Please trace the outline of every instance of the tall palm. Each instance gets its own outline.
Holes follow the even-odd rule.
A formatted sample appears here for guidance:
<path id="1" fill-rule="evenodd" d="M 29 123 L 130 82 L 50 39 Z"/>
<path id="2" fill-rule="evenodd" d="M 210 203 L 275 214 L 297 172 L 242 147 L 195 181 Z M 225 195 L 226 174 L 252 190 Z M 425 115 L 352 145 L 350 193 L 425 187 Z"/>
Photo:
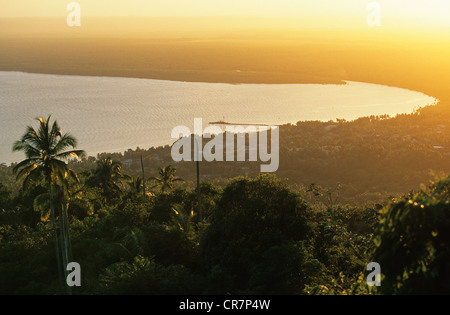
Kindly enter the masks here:
<path id="1" fill-rule="evenodd" d="M 56 228 L 54 202 L 54 185 L 66 186 L 69 178 L 78 179 L 75 173 L 69 169 L 65 161 L 71 157 L 77 158 L 84 155 L 84 151 L 80 150 L 75 150 L 77 143 L 76 139 L 68 133 L 62 134 L 57 121 L 50 124 L 50 116 L 46 119 L 41 117 L 37 118 L 39 125 L 38 129 L 28 126 L 22 138 L 14 143 L 12 150 L 25 152 L 26 159 L 17 164 L 13 169 L 17 181 L 23 181 L 23 189 L 26 190 L 33 184 L 39 184 L 43 178 L 48 186 L 48 192 L 51 216 L 56 248 L 56 256 L 58 264 L 60 278 L 62 282 L 62 271 L 66 269 L 61 265 L 59 252 L 58 239 Z"/>
<path id="2" fill-rule="evenodd" d="M 87 212 L 83 213 L 87 215 L 92 215 L 94 212 L 94 203 L 92 202 L 95 198 L 95 194 L 90 191 L 87 186 L 86 186 L 80 182 L 70 181 L 70 185 L 65 188 L 64 195 L 57 201 L 62 203 L 67 211 L 72 205 L 76 205 L 80 208 L 82 208 Z M 33 207 L 36 212 L 40 212 L 42 222 L 48 222 L 50 219 L 50 199 L 48 193 L 42 193 L 34 199 Z"/>
<path id="3" fill-rule="evenodd" d="M 110 156 L 97 161 L 97 166 L 93 174 L 93 180 L 94 184 L 100 188 L 105 202 L 109 202 L 114 196 L 123 192 L 124 187 L 123 180 L 129 181 L 130 177 L 124 174 L 122 170 L 122 163 L 119 161 L 113 161 Z"/>
<path id="4" fill-rule="evenodd" d="M 158 167 L 158 173 L 159 177 L 153 177 L 148 180 L 154 181 L 156 182 L 156 186 L 159 186 L 161 192 L 164 192 L 169 189 L 173 189 L 173 186 L 174 188 L 176 182 L 180 181 L 184 181 L 184 180 L 176 176 L 175 177 L 176 169 L 176 168 L 171 165 L 169 165 L 165 167 Z"/>
<path id="5" fill-rule="evenodd" d="M 144 196 L 149 196 L 153 194 L 150 192 L 146 192 L 145 190 L 144 183 L 145 183 L 143 179 L 139 176 L 135 177 L 133 176 L 128 183 L 129 187 L 129 192 L 130 190 L 131 195 L 137 196 L 140 194 L 144 193 Z"/>
<path id="6" fill-rule="evenodd" d="M 61 235 L 61 242 L 64 246 L 65 251 L 64 252 L 63 259 L 65 256 L 66 260 L 63 266 L 67 266 L 67 263 L 73 261 L 69 229 L 68 217 L 67 213 L 71 204 L 81 203 L 87 211 L 88 216 L 94 213 L 94 206 L 91 201 L 94 197 L 86 187 L 78 181 L 70 181 L 65 187 L 63 186 L 57 187 L 57 192 L 59 192 L 59 196 L 57 200 L 62 218 L 62 220 L 60 215 Z"/>

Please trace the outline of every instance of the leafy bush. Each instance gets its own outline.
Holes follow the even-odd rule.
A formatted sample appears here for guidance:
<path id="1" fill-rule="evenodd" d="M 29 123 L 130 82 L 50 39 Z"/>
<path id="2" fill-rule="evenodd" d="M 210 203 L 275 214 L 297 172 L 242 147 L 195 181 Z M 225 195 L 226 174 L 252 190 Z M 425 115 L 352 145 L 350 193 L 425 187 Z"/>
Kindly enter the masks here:
<path id="1" fill-rule="evenodd" d="M 187 269 L 182 266 L 173 265 L 166 267 L 156 263 L 152 258 L 136 256 L 131 263 L 127 262 L 119 262 L 108 267 L 100 276 L 100 293 L 107 294 L 134 295 L 157 295 L 180 294 L 187 294 L 193 291 L 194 285 Z"/>
<path id="2" fill-rule="evenodd" d="M 372 259 L 381 265 L 382 277 L 381 292 L 385 294 L 450 294 L 450 177 L 437 181 L 429 187 L 400 200 L 396 200 L 387 205 L 382 211 L 382 218 L 375 239 L 376 248 Z"/>
<path id="3" fill-rule="evenodd" d="M 310 209 L 301 197 L 288 188 L 280 181 L 271 176 L 260 176 L 254 179 L 243 178 L 235 180 L 225 188 L 223 194 L 210 218 L 210 223 L 201 240 L 201 257 L 204 261 L 204 266 L 227 273 L 229 280 L 226 287 L 218 288 L 215 284 L 216 293 L 288 294 L 301 293 L 305 281 L 302 267 L 306 260 L 307 255 L 304 243 L 310 230 L 307 219 Z"/>

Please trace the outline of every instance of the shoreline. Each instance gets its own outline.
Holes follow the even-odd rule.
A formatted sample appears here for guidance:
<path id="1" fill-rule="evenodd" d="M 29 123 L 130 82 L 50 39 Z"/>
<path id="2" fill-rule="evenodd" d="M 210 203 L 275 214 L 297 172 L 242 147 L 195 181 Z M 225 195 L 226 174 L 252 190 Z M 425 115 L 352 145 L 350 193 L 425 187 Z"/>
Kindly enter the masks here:
<path id="1" fill-rule="evenodd" d="M 316 82 L 317 81 L 300 81 L 302 80 L 294 81 L 255 81 L 235 80 L 187 80 L 163 78 L 151 76 L 133 76 L 124 74 L 120 75 L 96 74 L 84 74 L 74 73 L 74 74 L 65 72 L 63 73 L 55 71 L 55 72 L 48 71 L 44 72 L 38 71 L 16 70 L 4 70 L 0 68 L 0 72 L 19 73 L 25 74 L 65 76 L 78 77 L 108 78 L 115 78 L 132 79 L 143 80 L 166 81 L 184 83 L 205 83 L 218 84 L 241 85 L 249 84 L 254 85 L 298 85 L 303 84 L 332 85 L 345 85 L 349 82 L 356 82 L 374 84 L 383 85 L 396 88 L 403 88 L 401 87 L 391 86 L 383 84 L 374 83 L 349 80 L 340 80 Z M 420 91 L 409 90 L 416 92 L 424 93 Z"/>
<path id="2" fill-rule="evenodd" d="M 90 76 L 75 74 L 76 75 L 70 74 L 47 73 L 23 71 L 19 70 L 0 70 L 0 72 L 5 72 L 21 74 L 61 76 L 93 77 L 106 78 L 135 79 L 143 79 L 161 81 L 181 82 L 196 83 L 207 83 L 228 84 L 237 85 L 235 84 L 272 85 L 291 85 L 310 84 L 333 85 L 337 85 L 334 83 L 231 83 L 220 81 L 213 82 L 193 81 L 180 81 L 168 80 L 153 78 L 140 78 L 124 76 L 119 77 L 106 75 L 88 75 Z M 130 150 L 134 151 L 137 148 L 127 147 L 120 150 L 114 150 L 99 152 L 92 155 L 88 153 L 88 156 L 96 157 L 99 154 L 104 154 L 123 153 Z M 435 100 L 434 104 L 428 104 L 419 108 L 423 108 L 437 105 L 440 101 L 437 97 L 431 96 L 421 92 L 394 86 L 384 85 L 384 86 L 403 89 L 420 93 L 430 97 Z M 345 85 L 351 82 L 374 84 L 378 84 L 376 83 L 363 82 L 355 81 L 341 80 L 341 85 Z M 138 148 L 147 150 L 153 147 L 157 148 L 166 146 L 167 145 L 171 146 L 171 142 L 164 145 L 143 147 Z M 9 162 L 0 161 L 1 164 L 7 164 L 17 163 L 21 160 L 18 159 L 12 162 L 8 161 Z M 297 122 L 318 121 L 324 123 L 328 121 L 320 120 L 307 120 L 298 120 Z M 292 125 L 292 123 L 288 123 L 278 124 L 278 126 L 285 126 Z M 353 119 L 347 120 L 349 123 L 362 117 L 367 117 L 367 115 Z M 220 123 L 220 121 L 212 122 L 208 123 L 211 124 Z M 416 109 L 412 111 L 406 114 L 412 114 Z M 390 116 L 389 119 L 395 118 L 395 116 Z M 242 123 L 238 125 L 247 125 Z M 228 122 L 225 124 L 232 124 Z M 238 124 L 232 123 L 236 126 Z"/>
<path id="3" fill-rule="evenodd" d="M 119 76 L 103 74 L 104 75 L 96 74 L 72 74 L 65 72 L 63 73 L 47 71 L 48 72 L 35 71 L 13 70 L 4 70 L 0 67 L 0 72 L 11 72 L 27 74 L 46 75 L 72 76 L 81 77 L 113 78 L 133 79 L 144 80 L 150 80 L 170 82 L 189 83 L 205 83 L 218 84 L 241 85 L 249 84 L 250 85 L 300 85 L 304 84 L 331 85 L 346 85 L 350 82 L 379 85 L 393 88 L 397 88 L 420 93 L 421 93 L 436 100 L 434 104 L 425 105 L 427 106 L 435 106 L 441 103 L 442 99 L 438 96 L 422 91 L 405 86 L 394 85 L 376 81 L 371 82 L 345 79 L 342 79 L 331 81 L 313 82 L 315 81 L 287 81 L 289 82 L 281 81 L 280 82 L 258 81 L 253 82 L 230 80 L 187 80 L 163 78 L 148 76 L 137 77 L 123 74 Z"/>
<path id="4" fill-rule="evenodd" d="M 237 85 L 247 84 L 274 85 L 289 85 L 308 84 L 331 85 L 345 85 L 349 82 L 356 82 L 376 84 L 399 88 L 404 88 L 402 87 L 392 86 L 384 84 L 343 79 L 317 80 L 263 80 L 225 80 L 216 78 L 214 79 L 204 79 L 204 80 L 192 78 L 193 79 L 182 79 L 175 77 L 171 78 L 157 75 L 143 75 L 137 76 L 134 74 L 102 74 L 95 72 L 89 72 L 85 74 L 78 71 L 72 73 L 69 71 L 43 71 L 21 70 L 4 69 L 0 67 L 0 72 L 8 72 L 29 74 L 46 75 L 72 76 L 81 77 L 115 78 L 140 79 L 144 79 L 162 81 L 180 82 L 189 83 L 211 83 Z M 259 73 L 263 74 L 268 72 L 259 72 L 253 71 L 253 73 Z M 246 72 L 244 71 L 240 71 L 236 73 L 245 74 Z M 235 72 L 235 70 L 229 72 Z M 418 91 L 416 91 L 422 93 L 424 92 Z"/>
<path id="5" fill-rule="evenodd" d="M 17 70 L 4 70 L 0 68 L 0 72 L 7 72 L 27 74 L 45 75 L 68 76 L 77 77 L 110 78 L 146 80 L 177 82 L 180 83 L 205 83 L 218 84 L 241 85 L 307 85 L 311 84 L 318 85 L 346 85 L 350 82 L 379 85 L 421 93 L 435 99 L 437 103 L 428 106 L 436 105 L 441 102 L 440 98 L 437 96 L 427 94 L 426 92 L 403 86 L 393 85 L 375 81 L 371 82 L 346 79 L 342 79 L 331 81 L 324 81 L 320 82 L 310 81 L 304 81 L 300 80 L 296 81 L 279 81 L 274 82 L 264 81 L 252 81 L 248 82 L 244 80 L 240 81 L 236 80 L 196 80 L 194 79 L 190 80 L 172 79 L 149 76 L 140 76 L 142 77 L 130 76 L 125 74 L 117 76 L 116 75 L 98 74 L 73 74 L 65 72 L 64 73 L 47 71 L 48 72 Z"/>

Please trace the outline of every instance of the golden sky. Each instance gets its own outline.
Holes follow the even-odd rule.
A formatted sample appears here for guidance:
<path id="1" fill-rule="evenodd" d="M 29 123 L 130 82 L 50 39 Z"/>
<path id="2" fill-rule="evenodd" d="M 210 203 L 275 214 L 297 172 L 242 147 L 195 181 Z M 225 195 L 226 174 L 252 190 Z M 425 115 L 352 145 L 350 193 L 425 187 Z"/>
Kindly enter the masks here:
<path id="1" fill-rule="evenodd" d="M 400 26 L 408 26 L 413 25 L 421 27 L 431 26 L 438 27 L 450 27 L 450 0 L 380 0 L 376 1 L 368 0 L 78 0 L 84 16 L 228 16 L 232 15 L 261 16 L 287 16 L 303 18 L 316 18 L 319 23 L 327 24 L 334 18 L 344 18 L 359 20 L 365 20 L 368 13 L 367 4 L 371 2 L 377 2 L 380 6 L 384 24 Z M 59 16 L 67 15 L 66 7 L 70 0 L 0 0 L 0 17 Z"/>
<path id="2" fill-rule="evenodd" d="M 78 0 L 81 10 L 81 27 L 70 27 L 65 23 L 68 16 L 67 6 L 72 0 L 0 0 L 0 17 L 25 17 L 21 19 L 0 19 L 0 39 L 6 42 L 8 49 L 0 50 L 0 68 L 33 72 L 75 74 L 124 76 L 208 82 L 263 82 L 276 83 L 333 82 L 344 79 L 403 87 L 423 92 L 436 97 L 450 99 L 448 84 L 450 80 L 450 0 L 185 0 Z M 368 3 L 378 3 L 380 10 L 381 28 L 368 27 Z M 248 70 L 246 77 L 233 71 L 244 68 Z M 27 17 L 55 17 L 52 19 L 32 19 Z M 139 18 L 135 17 L 176 17 L 172 18 Z"/>

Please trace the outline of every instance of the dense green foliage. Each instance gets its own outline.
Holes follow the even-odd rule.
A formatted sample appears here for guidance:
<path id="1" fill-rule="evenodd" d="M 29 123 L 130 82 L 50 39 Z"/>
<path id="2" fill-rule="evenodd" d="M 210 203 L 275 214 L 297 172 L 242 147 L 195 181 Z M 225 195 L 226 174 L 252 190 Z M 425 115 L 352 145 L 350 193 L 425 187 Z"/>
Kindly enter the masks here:
<path id="1" fill-rule="evenodd" d="M 450 177 L 436 182 L 428 188 L 399 200 L 395 200 L 382 210 L 383 215 L 374 240 L 376 245 L 374 260 L 378 262 L 383 266 L 382 273 L 385 277 L 381 289 L 384 294 L 450 294 Z"/>
<path id="2" fill-rule="evenodd" d="M 326 122 L 314 121 L 301 121 L 294 125 L 284 125 L 280 127 L 280 159 L 279 168 L 275 174 L 280 178 L 288 180 L 288 184 L 296 190 L 305 190 L 312 183 L 326 187 L 335 187 L 338 183 L 342 187 L 338 202 L 345 204 L 358 205 L 369 203 L 381 203 L 391 197 L 399 197 L 413 189 L 419 189 L 421 184 L 428 183 L 438 176 L 444 176 L 450 172 L 450 115 L 444 111 L 446 103 L 439 106 L 430 106 L 423 108 L 412 114 L 399 115 L 395 117 L 381 116 L 362 117 L 352 121 L 339 120 Z M 196 163 L 184 162 L 173 163 L 170 146 L 145 149 L 138 148 L 121 153 L 106 153 L 98 155 L 98 160 L 110 156 L 115 160 L 122 162 L 124 172 L 133 177 L 142 176 L 141 161 L 142 156 L 146 178 L 159 177 L 158 168 L 173 164 L 177 171 L 177 175 L 184 179 L 187 187 L 196 187 Z M 200 163 L 200 175 L 202 180 L 223 187 L 228 183 L 230 178 L 247 175 L 253 177 L 259 175 L 261 162 L 214 162 Z M 91 157 L 85 160 L 71 163 L 71 168 L 78 173 L 95 167 L 96 158 Z M 7 185 L 11 180 L 0 168 L 0 181 Z M 305 199 L 310 195 L 304 194 Z"/>
<path id="3" fill-rule="evenodd" d="M 274 176 L 259 176 L 255 178 L 235 178 L 223 189 L 204 182 L 201 187 L 202 205 L 205 215 L 202 222 L 197 221 L 196 190 L 179 187 L 169 191 L 144 195 L 129 188 L 111 201 L 104 200 L 100 188 L 84 183 L 84 190 L 89 191 L 69 207 L 70 232 L 74 258 L 82 267 L 82 285 L 73 291 L 79 294 L 348 294 L 436 292 L 449 292 L 445 284 L 448 277 L 448 204 L 449 179 L 438 182 L 432 187 L 400 201 L 389 203 L 379 214 L 378 207 L 335 206 L 333 213 L 310 205 L 296 192 Z M 0 239 L 0 293 L 5 294 L 45 294 L 64 293 L 58 281 L 51 224 L 43 221 L 29 200 L 41 195 L 38 188 L 28 193 L 27 198 L 16 196 L 3 186 L 1 190 Z M 369 261 L 377 261 L 382 265 L 383 279 L 381 291 L 368 287 L 364 277 L 365 267 Z M 415 207 L 423 211 L 419 218 L 403 213 L 400 221 L 394 212 L 406 206 L 410 211 Z M 404 274 L 404 270 L 412 273 L 408 278 L 417 280 L 409 282 L 397 276 Z M 395 245 L 402 241 L 410 247 L 400 250 Z M 392 233 L 392 224 L 399 224 L 405 231 L 398 228 Z M 424 220 L 422 228 L 415 229 L 418 220 Z"/>
<path id="4" fill-rule="evenodd" d="M 325 165 L 333 160 L 346 159 L 354 153 L 355 148 L 349 148 L 347 153 L 340 157 L 342 150 L 328 152 L 319 158 L 313 149 L 301 157 L 312 159 L 324 168 L 322 178 L 329 177 L 326 182 L 315 181 L 306 168 L 287 168 L 293 179 L 303 178 L 305 185 L 296 186 L 292 179 L 281 179 L 280 174 L 228 178 L 237 170 L 222 164 L 229 176 L 220 181 L 204 175 L 200 187 L 201 206 L 191 174 L 195 174 L 195 163 L 182 162 L 175 165 L 166 164 L 167 148 L 131 151 L 122 156 L 101 156 L 57 165 L 53 176 L 32 177 L 26 186 L 14 182 L 13 169 L 19 170 L 28 163 L 0 167 L 0 294 L 67 294 L 58 276 L 59 263 L 55 258 L 55 248 L 70 246 L 72 259 L 81 265 L 81 287 L 74 287 L 72 293 L 77 294 L 380 294 L 450 293 L 449 283 L 450 177 L 443 177 L 427 187 L 411 191 L 400 198 L 376 198 L 376 202 L 347 203 L 348 199 L 355 200 L 355 192 L 345 196 L 353 179 L 341 184 Z M 374 168 L 370 171 L 361 164 L 364 159 L 352 160 L 350 167 L 372 174 L 381 170 L 381 161 L 398 176 L 406 167 L 400 165 L 416 151 L 417 140 L 406 147 L 399 142 L 366 161 Z M 361 125 L 373 127 L 372 134 L 389 128 L 384 118 L 348 123 L 333 124 L 335 132 L 342 135 Z M 366 265 L 373 261 L 381 265 L 382 287 L 368 287 Z M 420 159 L 430 158 L 438 170 L 446 172 L 445 153 L 432 149 L 421 151 Z M 303 128 L 320 136 L 324 124 L 312 122 L 286 128 Z M 420 180 L 427 162 L 420 160 L 425 166 L 411 170 L 416 180 Z M 201 164 L 202 174 L 207 174 L 215 167 L 214 162 Z M 140 156 L 144 156 L 146 180 L 141 180 Z M 373 186 L 377 192 L 384 179 L 374 176 Z M 372 154 L 388 142 L 373 142 Z M 54 201 L 54 218 L 49 216 L 50 201 Z M 366 153 L 371 142 L 361 141 Z M 67 244 L 62 241 L 64 233 L 71 239 Z M 389 157 L 382 155 L 395 149 L 395 154 Z M 249 163 L 235 163 L 239 169 Z M 365 175 L 358 178 L 364 187 Z M 405 174 L 402 183 L 411 183 Z M 53 190 L 60 193 L 51 198 Z M 31 167 L 18 175 L 32 171 Z M 332 169 L 339 169 L 339 161 Z M 386 187 L 386 193 L 395 191 Z M 296 160 L 295 149 L 291 158 Z M 152 160 L 157 152 L 158 159 Z"/>
<path id="5" fill-rule="evenodd" d="M 310 209 L 299 196 L 272 178 L 260 177 L 253 180 L 245 179 L 239 179 L 229 184 L 225 189 L 209 221 L 209 226 L 205 231 L 201 240 L 201 256 L 204 261 L 201 265 L 214 271 L 214 277 L 227 278 L 226 287 L 220 286 L 215 293 L 228 293 L 278 294 L 301 293 L 306 281 L 307 274 L 304 270 L 308 258 L 308 254 L 305 242 L 312 231 L 308 224 L 308 218 Z"/>

